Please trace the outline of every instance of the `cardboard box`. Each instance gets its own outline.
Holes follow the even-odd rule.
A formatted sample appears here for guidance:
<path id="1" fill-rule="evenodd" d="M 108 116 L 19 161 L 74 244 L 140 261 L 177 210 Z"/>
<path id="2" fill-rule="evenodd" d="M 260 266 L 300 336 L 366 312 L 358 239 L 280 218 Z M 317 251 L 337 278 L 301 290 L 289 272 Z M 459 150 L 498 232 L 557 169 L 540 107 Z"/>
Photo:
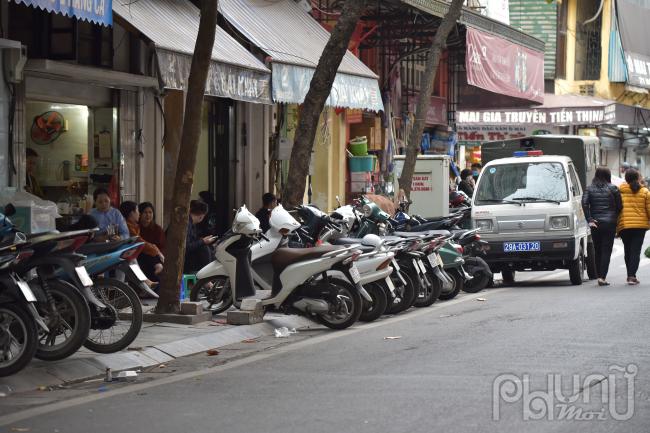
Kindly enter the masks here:
<path id="1" fill-rule="evenodd" d="M 353 192 L 368 192 L 363 190 L 367 187 L 371 185 L 370 183 L 363 181 L 365 182 L 351 182 L 350 185 L 350 191 Z"/>
<path id="2" fill-rule="evenodd" d="M 355 182 L 366 182 L 371 180 L 371 173 L 365 172 L 351 172 L 350 175 L 350 181 Z"/>

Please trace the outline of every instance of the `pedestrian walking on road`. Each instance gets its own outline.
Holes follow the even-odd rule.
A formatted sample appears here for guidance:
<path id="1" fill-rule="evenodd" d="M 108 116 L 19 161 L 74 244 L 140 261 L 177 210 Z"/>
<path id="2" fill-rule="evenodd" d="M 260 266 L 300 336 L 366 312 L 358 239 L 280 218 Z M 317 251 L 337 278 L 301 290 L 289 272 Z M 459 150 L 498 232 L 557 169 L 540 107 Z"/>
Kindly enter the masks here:
<path id="1" fill-rule="evenodd" d="M 595 250 L 595 260 L 599 286 L 609 285 L 606 279 L 608 272 L 616 231 L 619 214 L 623 208 L 621 194 L 618 188 L 611 183 L 611 171 L 605 167 L 598 167 L 594 178 L 582 197 L 582 204 L 586 218 L 589 223 Z"/>
<path id="2" fill-rule="evenodd" d="M 642 186 L 639 172 L 634 169 L 628 169 L 625 174 L 625 182 L 619 186 L 623 203 L 623 208 L 619 217 L 617 231 L 624 243 L 625 257 L 625 261 L 627 269 L 627 283 L 631 285 L 636 285 L 640 283 L 636 275 L 639 265 L 642 246 L 644 241 L 645 233 L 650 227 L 650 192 L 646 187 Z"/>

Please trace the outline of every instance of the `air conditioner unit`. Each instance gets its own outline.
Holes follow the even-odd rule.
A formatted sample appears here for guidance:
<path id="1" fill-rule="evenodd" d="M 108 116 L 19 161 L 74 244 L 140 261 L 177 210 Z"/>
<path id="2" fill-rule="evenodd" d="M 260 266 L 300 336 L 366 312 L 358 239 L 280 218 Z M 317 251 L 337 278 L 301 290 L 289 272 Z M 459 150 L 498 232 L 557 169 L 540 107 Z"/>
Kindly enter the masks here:
<path id="1" fill-rule="evenodd" d="M 17 83 L 22 82 L 24 67 L 27 61 L 27 47 L 24 45 L 18 45 L 18 47 L 2 47 L 3 63 L 6 80 L 11 83 Z"/>

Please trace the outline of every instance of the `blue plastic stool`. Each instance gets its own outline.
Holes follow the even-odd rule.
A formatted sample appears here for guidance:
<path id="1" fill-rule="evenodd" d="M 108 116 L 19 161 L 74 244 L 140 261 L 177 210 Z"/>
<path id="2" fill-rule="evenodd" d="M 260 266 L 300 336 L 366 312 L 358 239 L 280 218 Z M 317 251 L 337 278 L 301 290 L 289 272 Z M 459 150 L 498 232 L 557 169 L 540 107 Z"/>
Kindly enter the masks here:
<path id="1" fill-rule="evenodd" d="M 181 284 L 180 297 L 180 301 L 183 301 L 189 298 L 191 287 L 189 284 L 190 282 L 193 286 L 197 281 L 196 275 L 192 274 L 183 274 Z"/>

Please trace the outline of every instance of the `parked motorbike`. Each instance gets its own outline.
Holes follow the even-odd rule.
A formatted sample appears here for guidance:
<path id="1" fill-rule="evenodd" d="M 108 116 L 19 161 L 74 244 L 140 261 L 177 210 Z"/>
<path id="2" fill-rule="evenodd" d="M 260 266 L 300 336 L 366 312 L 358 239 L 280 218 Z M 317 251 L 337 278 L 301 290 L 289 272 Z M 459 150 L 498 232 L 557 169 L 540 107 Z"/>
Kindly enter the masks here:
<path id="1" fill-rule="evenodd" d="M 271 255 L 271 262 L 274 272 L 270 298 L 259 300 L 259 306 L 265 311 L 269 309 L 277 310 L 289 314 L 300 314 L 313 319 L 333 329 L 345 329 L 357 321 L 362 311 L 362 300 L 361 293 L 366 291 L 360 283 L 361 276 L 354 263 L 362 253 L 353 246 L 346 247 L 324 246 L 305 249 L 291 248 L 280 248 Z M 217 245 L 216 252 L 217 261 L 224 267 L 231 282 L 230 286 L 235 307 L 242 306 L 239 300 L 256 295 L 255 284 L 252 274 L 251 250 L 260 239 L 270 240 L 261 233 L 258 220 L 243 205 L 237 212 L 231 230 L 224 235 Z M 327 274 L 329 270 L 340 271 L 347 279 L 338 278 Z"/>
<path id="2" fill-rule="evenodd" d="M 373 235 L 368 235 L 360 239 L 341 237 L 346 230 L 343 220 L 332 218 L 314 206 L 301 206 L 296 210 L 303 222 L 303 225 L 290 245 L 301 247 L 305 247 L 327 243 L 344 246 L 357 244 L 362 253 L 356 264 L 361 276 L 361 283 L 373 300 L 364 299 L 364 309 L 359 320 L 368 322 L 373 321 L 382 316 L 395 301 L 398 296 L 398 290 L 391 276 L 395 271 L 395 254 L 398 249 L 388 247 L 380 237 Z M 336 275 L 334 271 L 327 272 Z"/>
<path id="3" fill-rule="evenodd" d="M 443 247 L 442 254 L 447 265 L 453 264 L 459 255 L 455 251 L 461 252 L 464 261 L 463 268 L 466 274 L 461 290 L 471 293 L 475 293 L 487 287 L 492 279 L 492 273 L 488 265 L 480 256 L 485 254 L 483 250 L 485 242 L 481 240 L 477 229 L 469 230 L 460 227 L 470 213 L 470 208 L 462 208 L 446 217 L 424 219 L 416 215 L 409 215 L 407 211 L 409 203 L 404 201 L 400 203 L 399 210 L 394 217 L 400 227 L 406 227 L 408 231 L 417 232 L 426 227 L 440 229 L 444 229 L 452 231 L 454 235 L 453 240 L 454 245 Z M 453 276 L 459 281 L 461 272 L 457 269 Z"/>
<path id="4" fill-rule="evenodd" d="M 88 304 L 92 303 L 101 308 L 106 307 L 95 296 L 91 290 L 93 283 L 82 264 L 84 256 L 73 253 L 76 249 L 88 240 L 95 231 L 89 230 L 71 232 L 39 234 L 29 237 L 28 247 L 33 253 L 29 258 L 19 263 L 14 269 L 17 275 L 26 280 L 37 299 L 37 309 L 47 326 L 47 331 L 39 329 L 39 344 L 35 357 L 45 360 L 56 360 L 65 358 L 78 350 L 88 337 L 90 326 L 90 313 Z M 14 236 L 16 231 L 11 222 L 5 215 L 0 215 L 0 236 Z M 56 273 L 61 271 L 71 283 L 61 280 Z M 18 251 L 26 249 L 18 245 Z M 5 209 L 11 214 L 13 209 Z"/>
<path id="5" fill-rule="evenodd" d="M 453 290 L 448 290 L 450 278 L 446 273 L 445 269 L 453 269 L 462 266 L 462 260 L 447 260 L 446 268 L 440 268 L 438 272 L 434 272 L 432 268 L 428 269 L 424 262 L 426 257 L 432 254 L 434 248 L 436 254 L 442 255 L 445 244 L 441 245 L 435 244 L 430 245 L 428 250 L 420 251 L 420 247 L 435 239 L 450 235 L 447 231 L 428 230 L 415 233 L 393 231 L 392 235 L 402 239 L 410 239 L 416 242 L 421 242 L 422 245 L 417 244 L 399 258 L 403 260 L 398 262 L 405 270 L 414 286 L 415 292 L 413 303 L 417 306 L 429 306 L 439 298 L 443 299 L 453 297 L 457 291 Z M 335 211 L 335 215 L 339 215 L 346 219 L 355 233 L 375 232 L 384 235 L 392 230 L 393 225 L 398 225 L 388 214 L 383 211 L 373 202 L 363 197 L 350 206 L 343 206 Z M 445 256 L 449 255 L 449 251 L 444 251 Z M 457 254 L 454 249 L 452 254 Z"/>
<path id="6" fill-rule="evenodd" d="M 418 292 L 421 279 L 414 266 L 414 262 L 420 261 L 422 254 L 416 251 L 415 243 L 406 241 L 400 238 L 377 237 L 374 244 L 383 243 L 381 250 L 395 254 L 390 263 L 392 270 L 388 279 L 378 280 L 375 284 L 381 287 L 388 296 L 388 305 L 385 313 L 395 314 L 406 310 L 414 304 Z M 310 239 L 309 236 L 313 236 L 317 239 L 316 243 L 327 241 L 331 243 L 343 245 L 364 242 L 376 235 L 366 235 L 361 239 L 354 237 L 359 222 L 355 210 L 350 206 L 342 206 L 330 216 L 311 206 L 305 206 L 301 210 L 306 222 L 305 227 L 312 232 L 298 233 L 299 237 Z"/>
<path id="7" fill-rule="evenodd" d="M 25 250 L 18 252 L 17 245 L 26 243 L 24 239 L 18 239 L 14 242 L 4 243 L 0 246 L 0 377 L 8 376 L 22 370 L 31 361 L 38 347 L 38 328 L 48 331 L 47 326 L 39 315 L 35 306 L 37 300 L 29 285 L 13 272 L 13 267 L 30 256 L 32 252 Z"/>
<path id="8" fill-rule="evenodd" d="M 272 290 L 273 278 L 273 267 L 271 261 L 272 254 L 279 248 L 288 245 L 288 236 L 300 229 L 301 225 L 293 216 L 280 205 L 272 211 L 270 221 L 270 229 L 265 233 L 266 239 L 261 239 L 252 247 L 251 258 L 252 267 L 251 272 L 254 284 L 257 290 Z M 388 277 L 393 270 L 388 265 L 393 257 L 391 253 L 383 251 L 380 246 L 370 240 L 365 240 L 370 246 L 359 246 L 363 253 L 357 262 L 357 266 L 361 276 L 361 283 L 370 299 L 364 299 L 364 310 L 359 319 L 363 321 L 373 321 L 384 313 L 387 303 L 387 297 L 382 288 L 374 283 Z M 219 296 L 214 289 L 214 285 L 218 283 L 217 290 L 224 292 L 219 288 L 229 283 L 226 270 L 221 263 L 215 260 L 197 273 L 198 280 L 189 296 L 192 301 L 203 301 L 209 311 L 218 312 L 230 307 L 232 303 L 232 295 L 227 295 L 227 302 L 214 298 Z M 328 270 L 327 275 L 345 279 L 345 274 L 335 270 Z M 298 248 L 314 246 L 312 244 L 300 245 L 293 243 L 291 247 Z M 357 239 L 354 244 L 360 244 Z"/>
<path id="9" fill-rule="evenodd" d="M 101 243 L 88 243 L 79 248 L 77 252 L 85 256 L 83 264 L 93 278 L 92 292 L 106 307 L 101 308 L 94 304 L 90 304 L 91 322 L 90 334 L 84 344 L 86 348 L 99 353 L 112 353 L 123 349 L 133 342 L 139 333 L 143 322 L 143 316 L 142 307 L 137 293 L 134 287 L 151 292 L 144 282 L 146 277 L 139 268 L 136 260 L 144 247 L 144 242 L 137 242 L 137 237 L 115 242 Z M 127 282 L 104 276 L 107 272 L 120 270 L 126 277 Z"/>

